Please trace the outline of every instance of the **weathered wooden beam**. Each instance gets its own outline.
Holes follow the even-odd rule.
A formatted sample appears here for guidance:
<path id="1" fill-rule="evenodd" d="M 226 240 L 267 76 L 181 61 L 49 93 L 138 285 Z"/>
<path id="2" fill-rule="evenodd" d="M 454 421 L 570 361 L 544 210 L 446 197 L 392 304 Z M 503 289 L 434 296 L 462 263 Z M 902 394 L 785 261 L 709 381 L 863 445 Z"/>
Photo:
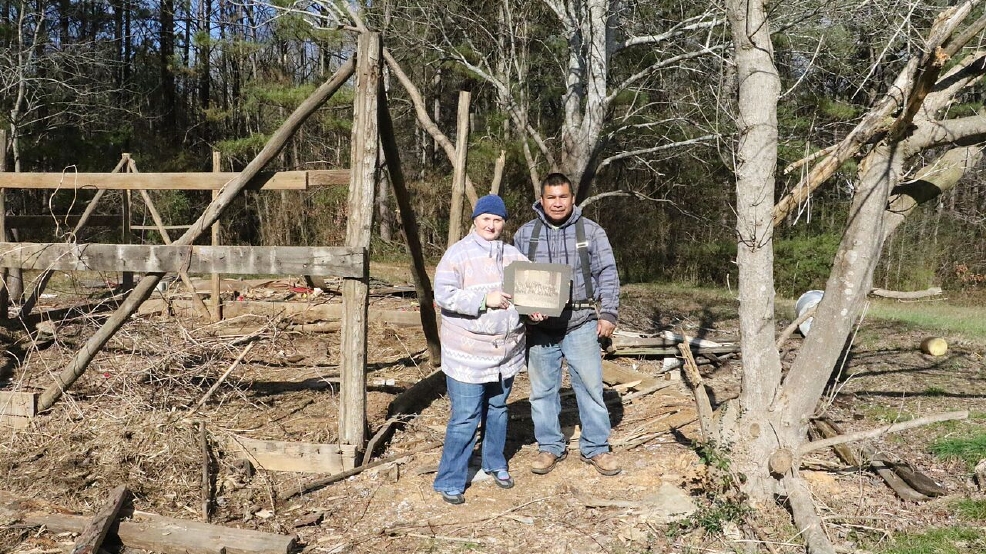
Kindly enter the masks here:
<path id="1" fill-rule="evenodd" d="M 8 215 L 4 218 L 7 229 L 24 228 L 49 228 L 58 225 L 75 227 L 82 220 L 83 215 L 52 214 L 54 215 Z M 121 215 L 96 215 L 88 217 L 85 225 L 98 227 L 119 228 L 122 224 Z"/>
<path id="2" fill-rule="evenodd" d="M 114 244 L 20 243 L 0 243 L 0 266 L 40 270 L 51 269 L 67 271 L 123 271 L 172 273 L 176 272 L 275 275 L 319 275 L 343 277 L 362 277 L 365 271 L 366 259 L 365 249 L 341 247 L 303 247 L 199 246 Z"/>
<path id="3" fill-rule="evenodd" d="M 240 172 L 189 172 L 185 173 L 142 173 L 138 174 L 120 173 L 3 173 L 0 177 L 0 187 L 15 189 L 100 189 L 127 190 L 218 190 L 239 177 Z M 320 170 L 316 171 L 290 171 L 261 173 L 249 181 L 245 188 L 251 190 L 305 190 L 312 186 L 346 185 L 349 181 L 349 170 Z"/>
<path id="4" fill-rule="evenodd" d="M 109 500 L 92 519 L 77 539 L 71 554 L 93 554 L 98 553 L 103 541 L 107 535 L 121 508 L 128 499 L 130 493 L 125 485 L 120 485 L 110 492 Z"/>
<path id="5" fill-rule="evenodd" d="M 253 439 L 234 434 L 230 436 L 226 445 L 232 450 L 241 452 L 255 467 L 271 471 L 322 473 L 333 474 L 354 468 L 355 452 L 355 445 L 321 444 L 299 442 Z"/>
<path id="6" fill-rule="evenodd" d="M 126 549 L 144 550 L 166 554 L 285 554 L 294 551 L 296 536 L 273 534 L 254 530 L 233 528 L 186 520 L 182 520 L 144 512 L 136 511 L 130 520 L 121 520 L 115 534 Z M 90 517 L 40 511 L 32 502 L 0 490 L 0 515 L 33 526 L 44 527 L 51 533 L 82 533 L 90 522 Z"/>
<path id="7" fill-rule="evenodd" d="M 255 315 L 265 317 L 284 317 L 298 322 L 339 321 L 343 318 L 344 310 L 342 304 L 310 304 L 305 302 L 259 301 L 244 300 L 225 303 L 224 307 L 225 317 L 232 318 L 247 315 Z M 415 311 L 393 310 L 370 308 L 367 313 L 366 321 L 388 324 L 400 327 L 417 327 L 421 325 L 419 313 Z M 162 299 L 155 298 L 147 301 L 138 309 L 138 314 L 145 315 L 166 311 L 169 307 L 169 303 Z M 170 306 L 179 315 L 190 314 L 193 308 L 189 299 L 171 299 Z M 321 329 L 321 332 L 332 330 L 337 331 L 341 329 L 341 324 L 330 328 Z"/>

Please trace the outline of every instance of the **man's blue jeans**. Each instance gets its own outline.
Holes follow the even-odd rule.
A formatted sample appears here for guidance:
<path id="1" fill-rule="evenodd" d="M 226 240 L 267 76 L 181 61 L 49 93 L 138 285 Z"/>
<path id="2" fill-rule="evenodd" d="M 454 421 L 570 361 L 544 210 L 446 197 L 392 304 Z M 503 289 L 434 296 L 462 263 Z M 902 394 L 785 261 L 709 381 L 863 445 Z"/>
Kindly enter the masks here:
<path id="1" fill-rule="evenodd" d="M 439 467 L 433 487 L 438 492 L 464 492 L 468 477 L 468 464 L 476 442 L 476 432 L 481 422 L 483 426 L 482 453 L 482 469 L 490 473 L 508 468 L 504 453 L 508 416 L 506 403 L 513 384 L 513 377 L 496 382 L 477 384 L 460 382 L 446 375 L 448 392 L 451 403 L 451 412 Z"/>
<path id="2" fill-rule="evenodd" d="M 589 458 L 610 450 L 608 442 L 611 426 L 608 409 L 603 400 L 602 365 L 600 346 L 598 342 L 596 320 L 591 320 L 575 329 L 564 332 L 546 332 L 535 326 L 528 327 L 527 343 L 529 348 L 528 367 L 531 385 L 530 400 L 536 440 L 540 451 L 547 451 L 559 457 L 567 447 L 560 425 L 560 391 L 562 379 L 562 358 L 567 361 L 571 384 L 576 396 L 581 424 L 580 449 L 583 455 Z"/>

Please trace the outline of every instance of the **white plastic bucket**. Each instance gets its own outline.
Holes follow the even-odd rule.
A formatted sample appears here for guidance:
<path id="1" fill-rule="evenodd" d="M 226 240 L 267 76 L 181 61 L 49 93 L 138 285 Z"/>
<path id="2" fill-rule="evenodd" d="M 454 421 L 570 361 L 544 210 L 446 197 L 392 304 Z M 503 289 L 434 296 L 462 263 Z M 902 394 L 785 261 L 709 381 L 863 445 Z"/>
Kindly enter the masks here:
<path id="1" fill-rule="evenodd" d="M 819 303 L 823 296 L 824 291 L 818 290 L 809 290 L 799 297 L 796 303 L 795 309 L 796 313 L 796 318 L 799 318 L 805 312 Z M 809 318 L 801 323 L 798 328 L 803 336 L 807 336 L 810 329 L 813 318 Z"/>

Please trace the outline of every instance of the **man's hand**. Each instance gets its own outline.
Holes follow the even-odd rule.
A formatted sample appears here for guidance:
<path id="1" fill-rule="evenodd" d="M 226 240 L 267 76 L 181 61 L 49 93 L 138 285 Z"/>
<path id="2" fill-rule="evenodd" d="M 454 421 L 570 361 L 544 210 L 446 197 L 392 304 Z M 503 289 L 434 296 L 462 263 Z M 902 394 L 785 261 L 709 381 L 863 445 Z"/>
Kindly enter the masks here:
<path id="1" fill-rule="evenodd" d="M 487 309 L 505 309 L 509 307 L 511 296 L 501 291 L 491 291 L 486 296 L 486 305 Z"/>
<path id="2" fill-rule="evenodd" d="M 598 337 L 603 338 L 607 338 L 611 337 L 616 327 L 615 324 L 607 320 L 599 319 L 597 322 L 597 333 Z"/>

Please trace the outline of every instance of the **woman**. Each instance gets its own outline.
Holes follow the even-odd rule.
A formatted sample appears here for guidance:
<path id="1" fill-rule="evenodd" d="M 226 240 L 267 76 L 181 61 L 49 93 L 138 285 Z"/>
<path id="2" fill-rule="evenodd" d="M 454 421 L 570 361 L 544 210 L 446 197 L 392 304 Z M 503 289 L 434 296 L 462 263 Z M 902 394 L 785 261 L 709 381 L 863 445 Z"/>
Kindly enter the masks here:
<path id="1" fill-rule="evenodd" d="M 482 454 L 482 469 L 493 477 L 494 483 L 503 489 L 514 486 L 504 455 L 507 421 L 507 400 L 516 374 L 523 368 L 525 360 L 524 326 L 520 316 L 502 289 L 504 267 L 515 261 L 527 261 L 515 247 L 499 240 L 507 215 L 504 200 L 493 194 L 479 199 L 472 214 L 473 226 L 470 234 L 450 247 L 438 265 L 435 277 L 435 299 L 441 310 L 442 321 L 441 332 L 442 368 L 446 376 L 451 409 L 441 460 L 433 487 L 445 501 L 454 504 L 463 504 L 468 475 L 468 463 L 475 445 L 477 428 L 483 423 Z"/>

